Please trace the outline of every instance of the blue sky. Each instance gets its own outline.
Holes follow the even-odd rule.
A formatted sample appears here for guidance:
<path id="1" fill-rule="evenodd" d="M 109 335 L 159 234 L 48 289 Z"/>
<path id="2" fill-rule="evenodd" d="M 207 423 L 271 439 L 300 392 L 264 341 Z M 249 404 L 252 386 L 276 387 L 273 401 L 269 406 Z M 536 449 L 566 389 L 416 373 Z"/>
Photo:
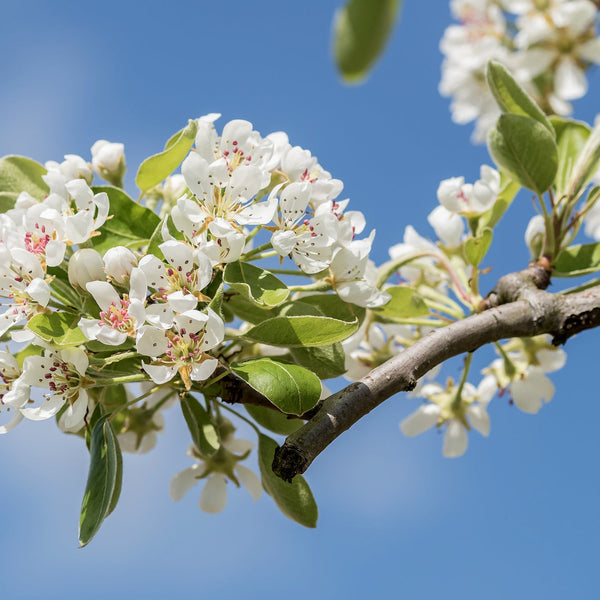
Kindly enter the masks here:
<path id="1" fill-rule="evenodd" d="M 245 492 L 231 489 L 227 509 L 216 517 L 197 509 L 198 489 L 176 505 L 167 495 L 170 476 L 187 466 L 188 433 L 176 408 L 167 413 L 167 430 L 151 455 L 126 457 L 124 489 L 119 506 L 87 549 L 77 550 L 78 513 L 87 472 L 87 451 L 77 439 L 60 434 L 52 422 L 26 423 L 1 439 L 0 590 L 1 598 L 165 598 L 210 597 L 224 599 L 404 597 L 414 599 L 594 598 L 599 535 L 596 424 L 600 416 L 596 379 L 597 347 L 593 333 L 569 341 L 567 367 L 553 376 L 557 395 L 537 416 L 525 415 L 500 398 L 491 404 L 492 432 L 487 440 L 472 434 L 467 455 L 455 461 L 441 458 L 441 438 L 432 432 L 414 439 L 402 438 L 397 424 L 419 404 L 401 394 L 389 400 L 331 446 L 310 468 L 308 477 L 320 507 L 319 528 L 307 531 L 282 517 L 267 496 L 253 504 Z M 481 162 L 490 162 L 485 148 L 470 145 L 470 128 L 450 123 L 448 101 L 437 94 L 441 60 L 437 44 L 450 19 L 446 2 L 406 1 L 400 25 L 384 57 L 364 87 L 342 86 L 330 61 L 330 23 L 337 1 L 124 2 L 19 1 L 4 5 L 0 29 L 0 154 L 25 154 L 42 162 L 74 152 L 88 158 L 90 145 L 99 138 L 125 142 L 131 194 L 137 165 L 191 118 L 210 112 L 223 112 L 222 123 L 234 118 L 248 118 L 262 134 L 285 130 L 293 143 L 310 149 L 336 178 L 342 179 L 353 209 L 362 210 L 377 235 L 372 257 L 380 264 L 409 223 L 428 236 L 433 234 L 424 218 L 436 204 L 435 193 L 440 179 L 460 175 L 476 180 Z M 503 273 L 523 267 L 529 257 L 521 237 L 533 209 L 525 194 L 516 202 L 494 241 L 488 287 Z M 600 80 L 595 72 L 588 97 L 576 104 L 576 117 L 590 120 L 595 116 Z M 455 364 L 446 373 L 457 376 Z"/>

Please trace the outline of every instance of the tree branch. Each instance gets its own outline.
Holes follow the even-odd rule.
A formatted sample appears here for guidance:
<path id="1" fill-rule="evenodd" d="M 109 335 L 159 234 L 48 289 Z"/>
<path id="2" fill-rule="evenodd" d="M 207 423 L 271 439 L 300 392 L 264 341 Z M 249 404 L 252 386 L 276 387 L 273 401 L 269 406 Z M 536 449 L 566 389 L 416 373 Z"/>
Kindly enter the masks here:
<path id="1" fill-rule="evenodd" d="M 441 329 L 433 331 L 362 378 L 324 400 L 318 412 L 301 428 L 289 436 L 275 454 L 272 470 L 284 480 L 291 481 L 294 476 L 304 472 L 319 454 L 342 433 L 386 399 L 399 392 L 413 390 L 418 379 L 434 367 L 457 355 L 473 351 L 486 344 L 510 337 L 529 337 L 545 333 L 553 335 L 553 344 L 563 344 L 571 335 L 600 325 L 600 287 L 569 295 L 552 294 L 542 290 L 549 284 L 549 270 L 545 264 L 536 264 L 521 272 L 510 274 L 500 279 L 496 291 L 484 300 L 481 313 L 475 314 Z"/>

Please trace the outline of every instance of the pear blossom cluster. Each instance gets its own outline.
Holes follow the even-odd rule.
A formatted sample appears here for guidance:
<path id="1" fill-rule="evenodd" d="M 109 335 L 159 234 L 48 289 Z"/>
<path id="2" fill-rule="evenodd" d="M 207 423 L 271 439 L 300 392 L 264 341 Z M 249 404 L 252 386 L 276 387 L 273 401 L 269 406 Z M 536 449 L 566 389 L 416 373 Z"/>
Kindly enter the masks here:
<path id="1" fill-rule="evenodd" d="M 481 165 L 480 179 L 473 183 L 465 183 L 464 177 L 453 177 L 440 182 L 437 193 L 439 204 L 427 217 L 437 237 L 437 242 L 422 236 L 410 225 L 404 231 L 404 241 L 389 248 L 391 263 L 395 268 L 391 278 L 397 286 L 411 289 L 421 297 L 429 309 L 425 319 L 418 323 L 409 317 L 389 321 L 375 308 L 359 330 L 344 342 L 347 380 L 357 380 L 417 341 L 434 328 L 459 319 L 476 310 L 482 298 L 473 284 L 474 268 L 465 260 L 464 245 L 474 234 L 470 229 L 492 209 L 500 192 L 500 174 L 489 165 Z M 482 369 L 482 378 L 476 387 L 468 381 L 469 365 L 464 368 L 465 380 L 460 383 L 450 379 L 443 385 L 433 380 L 439 375 L 439 367 L 429 372 L 409 396 L 424 398 L 425 403 L 401 423 L 401 431 L 410 438 L 433 428 L 444 431 L 443 455 L 447 457 L 461 457 L 468 448 L 468 433 L 473 429 L 485 436 L 489 435 L 491 426 L 488 408 L 494 397 L 505 397 L 524 413 L 535 414 L 554 396 L 554 386 L 546 374 L 561 369 L 566 361 L 566 352 L 552 345 L 547 335 L 530 339 L 514 339 L 496 346 L 500 357 L 494 357 L 488 366 Z M 532 249 L 537 236 L 544 236 L 545 226 L 542 215 L 535 215 L 524 237 Z M 392 291 L 388 284 L 382 290 Z"/>
<path id="2" fill-rule="evenodd" d="M 475 120 L 474 141 L 482 142 L 500 114 L 485 81 L 485 68 L 488 61 L 493 59 L 504 64 L 535 99 L 545 111 L 568 116 L 572 111 L 571 102 L 585 95 L 588 87 L 586 73 L 591 66 L 600 64 L 600 41 L 596 30 L 598 7 L 592 0 L 452 0 L 450 4 L 452 14 L 459 23 L 450 25 L 446 30 L 440 44 L 444 58 L 439 89 L 441 94 L 452 98 L 451 106 L 452 120 L 461 125 Z"/>
<path id="3" fill-rule="evenodd" d="M 16 198 L 13 207 L 0 215 L 0 293 L 6 300 L 0 319 L 0 335 L 16 344 L 29 344 L 19 352 L 0 352 L 0 433 L 5 433 L 25 420 L 36 421 L 54 418 L 62 431 L 82 435 L 97 412 L 115 411 L 113 425 L 123 451 L 145 453 L 154 447 L 165 423 L 161 412 L 176 401 L 178 393 L 192 393 L 228 366 L 222 354 L 230 352 L 223 315 L 211 306 L 216 289 L 208 289 L 230 263 L 265 254 L 286 261 L 302 275 L 345 301 L 365 308 L 383 306 L 391 297 L 376 284 L 376 268 L 369 256 L 376 232 L 360 237 L 366 226 L 362 213 L 348 209 L 348 199 L 339 199 L 343 184 L 323 168 L 309 151 L 291 144 L 282 131 L 263 137 L 246 120 L 229 121 L 219 135 L 215 125 L 217 114 L 197 118 L 194 146 L 181 164 L 181 173 L 170 174 L 162 183 L 144 193 L 146 206 L 157 212 L 162 222 L 154 251 L 142 246 L 115 246 L 99 251 L 96 244 L 115 210 L 106 191 L 94 192 L 95 176 L 120 189 L 127 168 L 122 144 L 101 140 L 92 145 L 90 162 L 77 155 L 66 155 L 62 162 L 48 161 L 41 178 L 48 191 L 43 195 L 23 190 Z M 188 453 L 199 462 L 174 478 L 170 491 L 177 500 L 199 479 L 207 481 L 199 506 L 210 513 L 224 508 L 226 480 L 246 486 L 255 500 L 260 494 L 260 480 L 243 464 L 253 444 L 234 438 L 234 426 L 219 416 L 220 424 L 227 423 L 216 456 L 204 456 L 194 445 Z M 81 337 L 71 344 L 41 337 L 27 326 L 36 317 L 64 312 Z M 103 386 L 121 378 L 126 385 L 123 397 L 113 398 Z M 118 371 L 126 359 L 137 361 L 133 371 Z M 131 389 L 130 379 L 143 387 L 141 397 Z M 116 378 L 104 369 L 114 363 Z M 234 333 L 248 328 L 242 322 Z M 263 242 L 256 250 L 254 237 Z"/>

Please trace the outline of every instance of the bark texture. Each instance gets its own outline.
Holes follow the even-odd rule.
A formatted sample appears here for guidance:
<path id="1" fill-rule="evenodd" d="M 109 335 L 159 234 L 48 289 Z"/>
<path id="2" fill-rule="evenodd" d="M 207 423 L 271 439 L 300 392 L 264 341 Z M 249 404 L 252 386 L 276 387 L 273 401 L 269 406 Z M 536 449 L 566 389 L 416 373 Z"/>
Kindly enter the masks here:
<path id="1" fill-rule="evenodd" d="M 574 334 L 600 325 L 600 288 L 593 288 L 574 294 L 552 294 L 544 291 L 550 281 L 550 270 L 543 265 L 535 264 L 520 272 L 509 274 L 500 279 L 496 288 L 482 303 L 480 312 L 448 326 L 433 331 L 394 357 L 370 372 L 367 376 L 325 399 L 305 425 L 289 436 L 275 454 L 272 470 L 284 480 L 291 481 L 295 475 L 303 473 L 320 453 L 342 433 L 381 403 L 396 393 L 413 389 L 418 379 L 436 366 L 455 356 L 475 350 L 484 345 L 507 338 L 535 336 L 541 334 L 551 334 L 555 345 L 563 344 Z"/>

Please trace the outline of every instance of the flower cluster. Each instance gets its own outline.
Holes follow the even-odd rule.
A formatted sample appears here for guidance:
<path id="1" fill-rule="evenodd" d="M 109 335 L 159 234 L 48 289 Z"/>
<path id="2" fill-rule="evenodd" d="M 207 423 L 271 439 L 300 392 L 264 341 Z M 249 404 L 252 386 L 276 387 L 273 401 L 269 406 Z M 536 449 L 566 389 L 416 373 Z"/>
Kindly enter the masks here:
<path id="1" fill-rule="evenodd" d="M 447 27 L 441 42 L 441 49 L 444 55 L 440 94 L 452 97 L 451 111 L 453 120 L 460 124 L 476 120 L 474 141 L 482 142 L 500 113 L 485 82 L 485 68 L 488 61 L 493 59 L 505 64 L 545 110 L 565 116 L 572 112 L 570 101 L 583 97 L 587 90 L 586 72 L 592 64 L 600 64 L 600 40 L 596 32 L 597 6 L 590 0 L 452 0 L 451 5 L 452 15 L 460 22 Z"/>

